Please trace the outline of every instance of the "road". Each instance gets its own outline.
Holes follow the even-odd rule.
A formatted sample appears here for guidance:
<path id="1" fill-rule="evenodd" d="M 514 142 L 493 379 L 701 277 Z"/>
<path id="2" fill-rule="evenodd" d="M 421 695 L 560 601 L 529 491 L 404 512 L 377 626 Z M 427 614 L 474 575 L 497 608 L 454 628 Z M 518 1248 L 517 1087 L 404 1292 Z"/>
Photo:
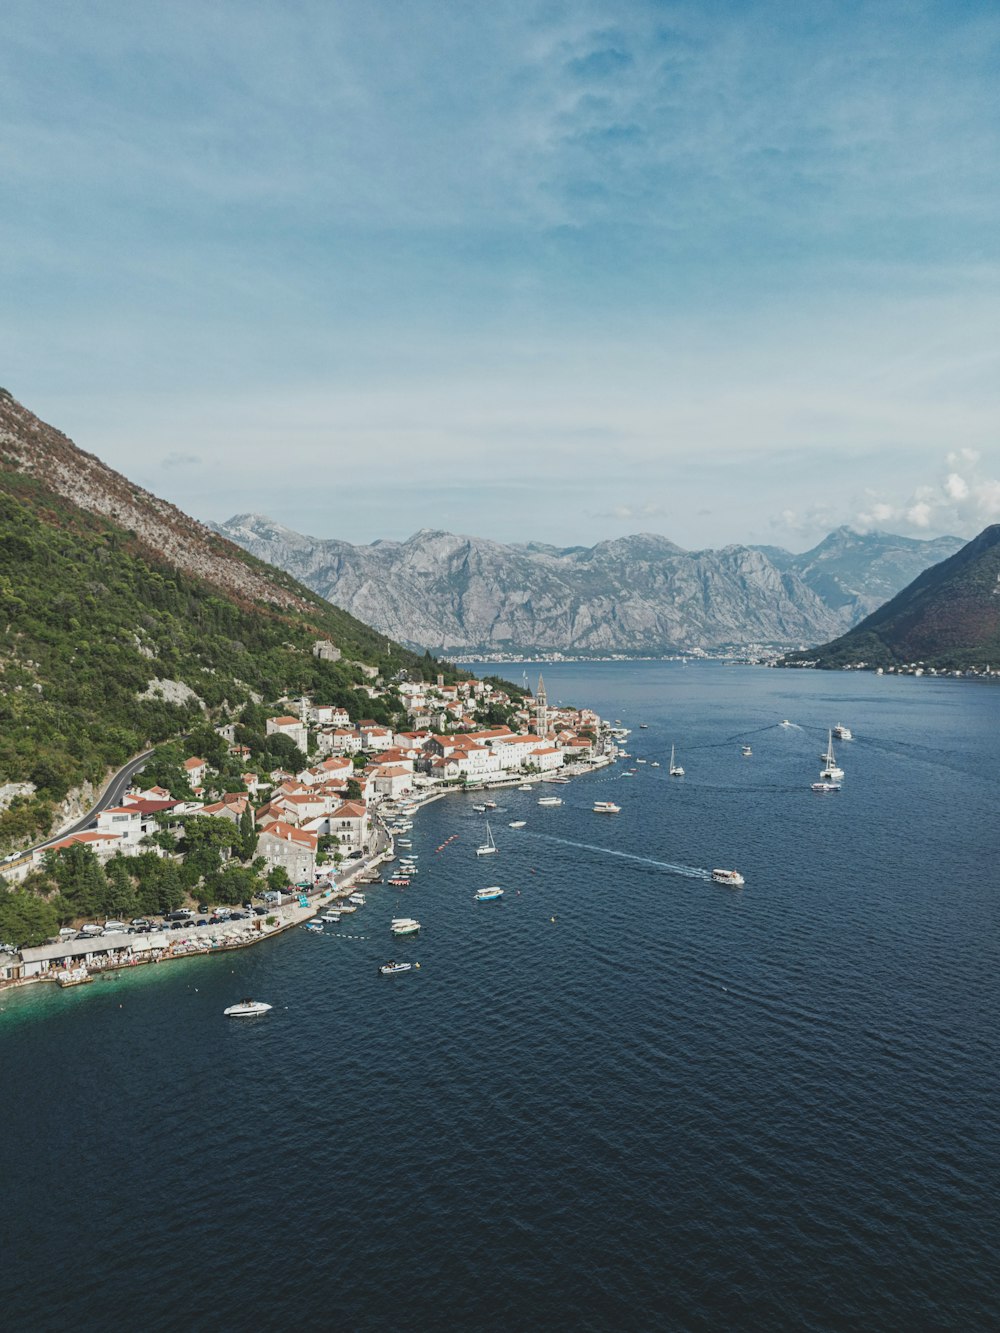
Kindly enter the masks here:
<path id="1" fill-rule="evenodd" d="M 150 749 L 129 761 L 113 775 L 95 805 L 81 818 L 55 836 L 23 851 L 21 857 L 30 856 L 34 851 L 43 850 L 68 837 L 84 830 L 96 823 L 97 814 L 109 807 L 119 804 L 129 787 L 136 772 L 140 770 L 155 751 Z"/>

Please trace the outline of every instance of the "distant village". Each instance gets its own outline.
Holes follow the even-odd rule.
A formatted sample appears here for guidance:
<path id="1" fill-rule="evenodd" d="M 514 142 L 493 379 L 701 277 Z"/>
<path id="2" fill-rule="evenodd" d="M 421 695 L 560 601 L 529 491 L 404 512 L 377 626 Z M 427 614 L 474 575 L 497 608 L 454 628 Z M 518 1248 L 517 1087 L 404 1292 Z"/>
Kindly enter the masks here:
<path id="1" fill-rule="evenodd" d="M 169 841 L 153 835 L 172 832 L 180 840 L 185 816 L 213 817 L 240 825 L 250 810 L 258 836 L 256 854 L 266 862 L 267 873 L 280 866 L 292 883 L 312 882 L 321 867 L 364 856 L 374 845 L 374 822 L 381 806 L 403 799 L 426 798 L 438 790 L 498 786 L 546 776 L 566 767 L 606 762 L 614 743 L 598 715 L 593 710 L 550 707 L 542 678 L 533 700 L 474 677 L 449 684 L 440 675 L 435 684 L 408 680 L 392 681 L 392 692 L 400 698 L 411 728 L 400 732 L 367 718 L 351 718 L 344 707 L 302 697 L 278 701 L 285 707 L 266 720 L 266 735 L 287 737 L 308 762 L 300 771 L 258 771 L 250 748 L 236 740 L 236 722 L 221 724 L 214 729 L 228 744 L 228 753 L 248 766 L 242 774 L 243 792 L 213 788 L 214 769 L 203 757 L 191 753 L 182 764 L 192 798 L 180 799 L 162 786 L 133 786 L 120 801 L 97 814 L 96 826 L 10 859 L 0 869 L 8 882 L 18 882 L 41 865 L 47 853 L 81 845 L 91 849 L 101 863 L 146 849 L 170 856 Z M 361 689 L 371 699 L 382 699 L 387 687 L 370 668 L 371 677 Z M 500 708 L 512 719 L 510 725 L 482 726 L 481 717 Z"/>

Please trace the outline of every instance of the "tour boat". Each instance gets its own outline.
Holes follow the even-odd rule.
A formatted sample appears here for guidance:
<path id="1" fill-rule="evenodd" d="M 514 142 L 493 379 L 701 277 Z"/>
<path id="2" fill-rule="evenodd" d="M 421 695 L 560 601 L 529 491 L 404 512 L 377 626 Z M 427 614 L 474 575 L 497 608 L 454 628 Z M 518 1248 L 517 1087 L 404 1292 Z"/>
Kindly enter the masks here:
<path id="1" fill-rule="evenodd" d="M 486 825 L 486 841 L 476 849 L 476 855 L 481 856 L 495 854 L 499 851 L 493 837 L 488 819 Z"/>
<path id="2" fill-rule="evenodd" d="M 407 935 L 417 933 L 420 929 L 420 925 L 419 921 L 413 918 L 394 918 L 391 922 L 391 930 L 394 935 Z"/>
<path id="3" fill-rule="evenodd" d="M 538 806 L 560 806 L 562 803 L 562 799 L 554 796 L 546 796 L 538 799 Z"/>
<path id="4" fill-rule="evenodd" d="M 413 964 L 406 962 L 400 962 L 390 961 L 379 966 L 378 970 L 380 975 L 394 975 L 408 972 L 419 967 L 419 964 Z"/>
<path id="5" fill-rule="evenodd" d="M 508 826 L 513 829 L 518 829 L 526 827 L 526 821 L 524 820 L 511 821 Z"/>
<path id="6" fill-rule="evenodd" d="M 828 734 L 828 746 L 824 757 L 824 767 L 820 773 L 820 779 L 836 782 L 844 777 L 844 771 L 836 765 L 832 744 L 832 728 Z"/>
<path id="7" fill-rule="evenodd" d="M 820 793 L 836 792 L 841 790 L 841 786 L 840 782 L 822 781 L 811 783 L 811 791 Z"/>
<path id="8" fill-rule="evenodd" d="M 850 728 L 842 724 L 837 724 L 832 728 L 832 733 L 838 740 L 849 741 L 854 739 Z"/>
<path id="9" fill-rule="evenodd" d="M 504 890 L 498 886 L 491 886 L 477 889 L 474 894 L 474 900 L 480 902 L 496 900 L 503 896 Z"/>
<path id="10" fill-rule="evenodd" d="M 610 801 L 599 801 L 594 803 L 593 810 L 594 813 L 611 814 L 615 815 L 621 812 L 621 807 Z"/>
<path id="11" fill-rule="evenodd" d="M 736 870 L 716 868 L 712 870 L 712 880 L 717 883 L 733 887 L 743 887 L 745 882 L 744 877 Z"/>
<path id="12" fill-rule="evenodd" d="M 240 1017 L 245 1016 L 254 1016 L 262 1014 L 271 1010 L 273 1006 L 267 1003 L 255 1001 L 248 998 L 225 1009 L 224 1016 Z"/>
<path id="13" fill-rule="evenodd" d="M 668 772 L 671 777 L 684 776 L 685 771 L 681 765 L 675 763 L 675 748 L 672 744 L 669 768 Z"/>
<path id="14" fill-rule="evenodd" d="M 327 923 L 337 923 L 340 919 L 340 911 L 332 911 L 323 915 L 320 920 Z"/>

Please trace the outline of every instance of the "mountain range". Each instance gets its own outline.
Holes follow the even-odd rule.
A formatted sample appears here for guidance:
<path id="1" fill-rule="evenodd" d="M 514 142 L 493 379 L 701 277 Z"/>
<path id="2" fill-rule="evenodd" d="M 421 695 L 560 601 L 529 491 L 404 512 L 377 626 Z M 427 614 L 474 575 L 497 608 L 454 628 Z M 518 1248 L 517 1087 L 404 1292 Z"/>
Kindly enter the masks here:
<path id="1" fill-rule="evenodd" d="M 744 643 L 815 643 L 843 633 L 928 567 L 954 553 L 964 543 L 953 536 L 923 541 L 877 532 L 859 533 L 842 526 L 809 551 L 798 555 L 776 547 L 733 545 L 717 550 L 687 551 L 660 535 L 640 534 L 587 546 L 561 548 L 538 543 L 513 545 L 424 528 L 405 541 L 381 540 L 366 546 L 305 536 L 258 514 L 241 514 L 213 529 L 390 636 L 411 646 L 456 655 L 553 651 L 583 655 L 688 652 Z"/>
<path id="2" fill-rule="evenodd" d="M 789 655 L 786 665 L 808 664 L 826 668 L 862 664 L 871 667 L 894 667 L 918 665 L 940 669 L 994 669 L 1000 664 L 1000 524 L 992 525 L 946 560 L 923 572 L 909 585 L 846 634 L 810 651 Z"/>

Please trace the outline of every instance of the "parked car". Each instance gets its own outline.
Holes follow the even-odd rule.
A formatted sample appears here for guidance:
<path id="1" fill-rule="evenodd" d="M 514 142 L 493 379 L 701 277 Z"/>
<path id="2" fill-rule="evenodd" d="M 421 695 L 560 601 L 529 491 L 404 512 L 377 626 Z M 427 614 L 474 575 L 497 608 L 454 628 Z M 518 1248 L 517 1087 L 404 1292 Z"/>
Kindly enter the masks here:
<path id="1" fill-rule="evenodd" d="M 199 903 L 197 909 L 199 913 L 205 914 L 209 913 L 211 909 L 209 905 L 205 903 Z"/>

